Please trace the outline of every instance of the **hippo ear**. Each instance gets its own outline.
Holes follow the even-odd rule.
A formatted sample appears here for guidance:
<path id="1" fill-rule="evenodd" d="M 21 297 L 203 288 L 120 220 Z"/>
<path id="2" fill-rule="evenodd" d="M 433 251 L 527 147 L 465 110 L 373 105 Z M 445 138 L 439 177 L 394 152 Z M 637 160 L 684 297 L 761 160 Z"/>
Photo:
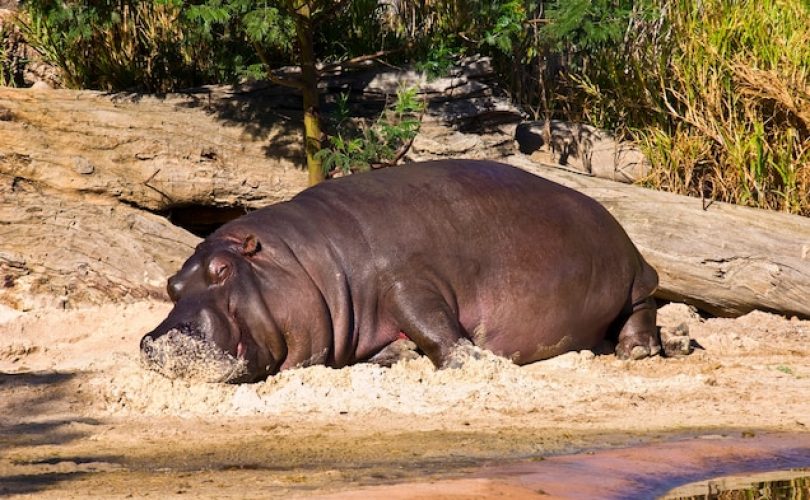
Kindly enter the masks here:
<path id="1" fill-rule="evenodd" d="M 245 237 L 240 250 L 242 255 L 250 257 L 256 254 L 261 249 L 261 245 L 258 239 L 253 234 L 249 234 L 249 235 Z"/>

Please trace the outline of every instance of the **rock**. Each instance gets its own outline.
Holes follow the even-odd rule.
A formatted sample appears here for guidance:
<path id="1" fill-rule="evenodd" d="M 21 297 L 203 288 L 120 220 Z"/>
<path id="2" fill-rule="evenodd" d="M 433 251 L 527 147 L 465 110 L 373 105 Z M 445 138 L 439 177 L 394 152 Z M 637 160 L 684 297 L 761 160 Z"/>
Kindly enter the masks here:
<path id="1" fill-rule="evenodd" d="M 464 134 L 456 131 L 448 130 L 442 130 L 440 126 L 432 126 L 430 133 L 420 133 L 414 140 L 412 148 L 411 158 L 437 158 L 445 156 L 450 157 L 461 157 L 482 146 L 482 140 L 479 136 L 472 134 Z"/>
<path id="2" fill-rule="evenodd" d="M 525 117 L 493 82 L 495 74 L 489 58 L 466 58 L 456 67 L 451 69 L 448 76 L 431 80 L 421 73 L 411 70 L 395 70 L 374 68 L 352 73 L 341 73 L 325 78 L 323 85 L 327 92 L 325 102 L 335 102 L 337 93 L 349 93 L 348 102 L 353 115 L 375 119 L 389 100 L 402 88 L 418 87 L 417 95 L 427 103 L 420 130 L 405 158 L 406 162 L 449 157 L 498 159 L 515 153 L 513 138 L 515 127 Z"/>
<path id="3" fill-rule="evenodd" d="M 436 122 L 424 123 L 405 157 L 406 161 L 419 161 L 444 158 L 496 159 L 506 157 L 514 151 L 514 146 L 510 131 L 515 127 L 508 124 L 492 127 L 487 133 L 463 132 L 449 124 Z"/>
<path id="4" fill-rule="evenodd" d="M 667 357 L 675 357 L 689 355 L 692 351 L 692 341 L 689 335 L 689 328 L 686 323 L 682 323 L 675 327 L 665 326 L 661 327 L 660 332 L 662 347 Z"/>
<path id="5" fill-rule="evenodd" d="M 35 80 L 31 86 L 32 89 L 37 90 L 48 90 L 54 88 L 44 80 L 38 79 L 36 80 Z"/>
<path id="6" fill-rule="evenodd" d="M 616 140 L 607 132 L 587 125 L 573 124 L 552 119 L 548 124 L 543 121 L 524 122 L 519 124 L 514 132 L 520 153 L 531 155 L 531 159 L 539 163 L 562 166 L 606 179 L 631 183 L 637 181 L 648 174 L 650 167 L 649 163 L 639 149 L 631 143 Z"/>
<path id="7" fill-rule="evenodd" d="M 74 161 L 76 173 L 84 175 L 89 175 L 93 173 L 95 169 L 93 165 L 86 159 L 82 157 L 76 157 Z"/>

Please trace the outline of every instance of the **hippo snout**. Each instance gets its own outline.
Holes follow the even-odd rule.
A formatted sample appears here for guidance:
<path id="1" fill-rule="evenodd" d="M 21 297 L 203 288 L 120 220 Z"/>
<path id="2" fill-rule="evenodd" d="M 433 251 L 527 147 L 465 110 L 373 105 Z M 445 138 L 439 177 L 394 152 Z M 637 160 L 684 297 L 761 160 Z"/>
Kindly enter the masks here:
<path id="1" fill-rule="evenodd" d="M 205 382 L 243 382 L 248 372 L 248 362 L 243 358 L 238 358 L 223 350 L 214 343 L 199 336 L 186 334 L 178 328 L 172 328 L 162 335 L 155 337 L 151 333 L 144 336 L 140 343 L 141 361 L 145 368 L 156 371 L 169 378 L 181 378 L 197 380 Z"/>

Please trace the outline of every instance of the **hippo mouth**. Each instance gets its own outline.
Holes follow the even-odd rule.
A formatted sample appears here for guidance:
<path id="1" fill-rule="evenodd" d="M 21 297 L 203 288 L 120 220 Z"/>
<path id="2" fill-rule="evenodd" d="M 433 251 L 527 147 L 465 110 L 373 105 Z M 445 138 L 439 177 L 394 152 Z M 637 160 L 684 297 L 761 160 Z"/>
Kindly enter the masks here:
<path id="1" fill-rule="evenodd" d="M 155 339 L 145 337 L 141 349 L 141 363 L 146 368 L 158 372 L 170 379 L 181 378 L 211 383 L 240 382 L 249 374 L 248 362 L 245 357 L 247 349 L 242 341 L 238 342 L 236 357 L 221 349 L 213 343 L 202 339 L 189 325 L 182 325 Z"/>

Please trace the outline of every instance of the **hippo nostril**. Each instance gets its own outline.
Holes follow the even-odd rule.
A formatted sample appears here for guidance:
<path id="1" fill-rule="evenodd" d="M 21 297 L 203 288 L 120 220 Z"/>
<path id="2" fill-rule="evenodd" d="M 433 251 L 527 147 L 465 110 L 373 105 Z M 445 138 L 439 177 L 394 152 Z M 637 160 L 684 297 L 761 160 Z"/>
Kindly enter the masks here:
<path id="1" fill-rule="evenodd" d="M 190 322 L 182 323 L 172 329 L 184 335 L 201 340 L 206 340 L 206 336 L 203 331 L 199 326 L 195 324 Z"/>
<path id="2" fill-rule="evenodd" d="M 147 345 L 151 343 L 155 339 L 150 335 L 146 335 L 141 339 L 140 344 L 140 349 L 141 351 L 145 351 L 147 349 Z"/>

